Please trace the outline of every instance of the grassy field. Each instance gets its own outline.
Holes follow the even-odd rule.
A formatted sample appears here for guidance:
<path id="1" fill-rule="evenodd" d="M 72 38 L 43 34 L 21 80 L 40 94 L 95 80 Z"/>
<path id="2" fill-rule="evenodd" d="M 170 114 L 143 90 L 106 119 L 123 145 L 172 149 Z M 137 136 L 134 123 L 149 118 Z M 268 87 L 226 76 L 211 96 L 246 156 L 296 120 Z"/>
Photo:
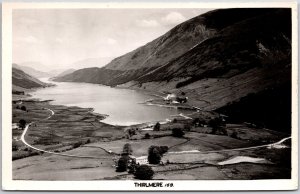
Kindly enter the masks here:
<path id="1" fill-rule="evenodd" d="M 52 105 L 47 102 L 23 101 L 23 104 L 13 104 L 13 123 L 18 123 L 20 119 L 24 119 L 28 122 L 37 122 L 30 126 L 25 138 L 27 142 L 35 147 L 57 153 L 69 154 L 73 156 L 64 156 L 39 152 L 25 146 L 20 139 L 23 129 L 13 129 L 13 144 L 15 148 L 13 152 L 13 178 L 17 180 L 89 180 L 134 179 L 133 175 L 126 173 L 118 173 L 115 166 L 123 147 L 128 142 L 131 146 L 133 151 L 132 155 L 136 157 L 147 156 L 150 145 L 168 146 L 169 150 L 162 158 L 163 165 L 151 165 L 155 172 L 154 179 L 171 179 L 175 180 L 202 179 L 250 179 L 273 178 L 290 178 L 290 154 L 291 150 L 289 144 L 286 148 L 278 149 L 265 147 L 246 150 L 230 150 L 237 148 L 243 148 L 275 142 L 288 135 L 264 129 L 251 128 L 243 124 L 226 124 L 227 135 L 219 135 L 211 134 L 212 130 L 209 126 L 197 127 L 191 125 L 191 120 L 181 120 L 174 123 L 163 124 L 160 131 L 143 131 L 142 127 L 134 126 L 135 134 L 128 138 L 128 127 L 113 126 L 102 123 L 103 115 L 93 114 L 92 109 Z M 243 156 L 266 159 L 261 164 L 247 163 L 242 163 L 227 165 L 218 165 L 218 163 L 237 156 Z M 173 127 L 185 129 L 186 125 L 191 126 L 183 138 L 173 137 L 171 131 Z M 45 121 L 50 114 L 49 108 L 55 114 Z M 25 106 L 27 111 L 19 110 L 20 106 Z M 149 133 L 150 139 L 145 139 L 145 133 Z M 199 151 L 191 153 L 187 152 L 192 150 Z M 237 133 L 233 138 L 232 132 Z M 212 115 L 206 114 L 207 118 Z M 198 113 L 192 116 L 197 117 Z M 183 151 L 187 153 L 179 153 Z"/>

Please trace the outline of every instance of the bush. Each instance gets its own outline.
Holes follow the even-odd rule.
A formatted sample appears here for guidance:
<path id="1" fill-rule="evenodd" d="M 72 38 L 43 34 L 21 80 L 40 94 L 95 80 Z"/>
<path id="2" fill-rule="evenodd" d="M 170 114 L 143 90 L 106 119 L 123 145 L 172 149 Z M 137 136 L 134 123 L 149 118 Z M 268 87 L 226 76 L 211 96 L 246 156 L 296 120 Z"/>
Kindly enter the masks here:
<path id="1" fill-rule="evenodd" d="M 154 172 L 151 167 L 150 167 L 147 165 L 142 165 L 138 167 L 137 168 L 134 174 L 135 176 L 135 178 L 142 180 L 151 180 L 153 178 Z"/>
<path id="2" fill-rule="evenodd" d="M 144 139 L 150 139 L 150 137 L 149 133 L 146 133 L 144 137 Z"/>
<path id="3" fill-rule="evenodd" d="M 189 124 L 185 124 L 184 127 L 185 132 L 186 131 L 190 131 L 191 130 L 191 126 Z"/>
<path id="4" fill-rule="evenodd" d="M 213 129 L 217 129 L 223 126 L 224 126 L 224 124 L 221 118 L 220 117 L 216 117 L 218 118 L 215 118 L 209 121 L 208 125 L 209 123 L 209 127 L 210 125 Z"/>
<path id="5" fill-rule="evenodd" d="M 75 143 L 74 143 L 72 147 L 74 148 L 72 149 L 80 147 L 82 144 L 82 142 L 77 142 Z"/>
<path id="6" fill-rule="evenodd" d="M 236 131 L 235 131 L 229 136 L 232 138 L 238 139 L 238 135 Z"/>
<path id="7" fill-rule="evenodd" d="M 154 127 L 153 130 L 155 131 L 159 131 L 160 129 L 160 124 L 161 123 L 157 122 Z"/>
<path id="8" fill-rule="evenodd" d="M 118 160 L 117 169 L 116 167 L 116 172 L 125 172 L 127 170 L 128 164 L 128 156 L 123 156 Z"/>
<path id="9" fill-rule="evenodd" d="M 92 143 L 91 142 L 91 140 L 89 138 L 86 142 L 86 144 Z"/>
<path id="10" fill-rule="evenodd" d="M 185 133 L 181 130 L 183 129 L 178 128 L 174 128 L 173 130 L 172 128 L 172 136 L 181 138 L 182 137 L 183 137 Z"/>
<path id="11" fill-rule="evenodd" d="M 23 129 L 24 129 L 26 125 L 26 121 L 23 119 L 22 118 L 19 122 L 19 127 Z"/>
<path id="12" fill-rule="evenodd" d="M 18 151 L 18 146 L 16 145 L 12 145 L 12 151 Z"/>
<path id="13" fill-rule="evenodd" d="M 25 106 L 23 106 L 22 105 L 21 110 L 26 111 L 27 110 Z"/>
<path id="14" fill-rule="evenodd" d="M 173 120 L 173 123 L 177 123 L 177 119 L 175 117 Z"/>
<path id="15" fill-rule="evenodd" d="M 128 132 L 129 137 L 134 136 L 132 135 L 136 135 L 136 130 L 134 129 L 129 129 Z"/>

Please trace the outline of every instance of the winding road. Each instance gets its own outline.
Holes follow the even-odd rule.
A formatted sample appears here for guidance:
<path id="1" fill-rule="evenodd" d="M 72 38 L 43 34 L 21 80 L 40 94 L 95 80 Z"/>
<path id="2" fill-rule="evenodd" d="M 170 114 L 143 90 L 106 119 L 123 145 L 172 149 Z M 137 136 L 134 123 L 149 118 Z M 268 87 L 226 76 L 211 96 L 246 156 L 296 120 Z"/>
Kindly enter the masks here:
<path id="1" fill-rule="evenodd" d="M 83 156 L 68 154 L 59 153 L 45 150 L 35 147 L 31 145 L 26 141 L 25 136 L 30 126 L 31 125 L 37 122 L 32 122 L 28 124 L 25 127 L 20 139 L 21 139 L 22 142 L 27 146 L 37 151 L 38 151 L 51 154 L 63 156 L 72 157 L 81 158 L 98 159 L 105 159 L 103 158 L 96 157 L 90 156 Z M 47 120 L 53 116 L 55 114 L 53 110 L 47 108 L 43 108 L 50 111 L 51 113 L 51 115 L 44 119 L 41 120 Z"/>
<path id="2" fill-rule="evenodd" d="M 236 151 L 240 151 L 254 149 L 258 148 L 269 147 L 271 148 L 281 144 L 285 141 L 292 138 L 290 137 L 292 136 L 281 139 L 280 141 L 274 143 L 256 146 L 247 147 L 243 148 L 225 149 L 220 150 L 206 151 L 193 150 L 176 152 L 169 152 L 167 153 L 168 155 L 183 154 L 200 153 L 198 154 L 215 153 L 221 152 Z M 20 139 L 25 145 L 37 151 L 62 156 L 78 158 L 100 159 L 105 159 L 103 158 L 91 156 L 84 156 L 68 154 L 54 152 L 41 149 L 33 146 L 28 143 L 25 138 L 26 134 L 27 133 L 29 128 L 32 124 L 36 123 L 38 122 L 32 122 L 28 124 L 25 127 Z M 52 113 L 46 118 L 41 120 L 47 120 L 53 116 L 55 114 L 54 111 L 48 108 L 44 108 L 44 109 L 49 111 Z M 113 153 L 109 150 L 107 150 L 101 147 L 96 147 L 94 148 L 99 148 L 112 155 L 114 155 L 117 153 Z M 87 147 L 95 147 L 93 146 L 84 146 Z"/>

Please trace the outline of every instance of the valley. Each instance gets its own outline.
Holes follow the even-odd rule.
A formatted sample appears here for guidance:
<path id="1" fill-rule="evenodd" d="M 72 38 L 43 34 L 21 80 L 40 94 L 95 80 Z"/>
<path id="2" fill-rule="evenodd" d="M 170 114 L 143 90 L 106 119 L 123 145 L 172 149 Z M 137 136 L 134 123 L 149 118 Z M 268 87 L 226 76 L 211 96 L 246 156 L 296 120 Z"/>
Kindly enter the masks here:
<path id="1" fill-rule="evenodd" d="M 116 58 L 105 58 L 106 66 L 100 65 L 103 58 L 91 58 L 73 63 L 74 67 L 57 73 L 49 79 L 44 79 L 49 74 L 13 63 L 12 86 L 12 165 L 13 180 L 158 180 L 242 180 L 265 179 L 291 179 L 291 146 L 292 142 L 291 117 L 291 54 L 291 10 L 286 8 L 248 8 L 246 9 L 221 9 L 210 11 L 182 22 L 150 42 Z M 117 44 L 116 40 L 109 39 L 111 44 Z M 39 81 L 34 75 L 44 76 Z M 80 65 L 89 68 L 74 69 Z M 91 68 L 89 64 L 99 64 Z"/>

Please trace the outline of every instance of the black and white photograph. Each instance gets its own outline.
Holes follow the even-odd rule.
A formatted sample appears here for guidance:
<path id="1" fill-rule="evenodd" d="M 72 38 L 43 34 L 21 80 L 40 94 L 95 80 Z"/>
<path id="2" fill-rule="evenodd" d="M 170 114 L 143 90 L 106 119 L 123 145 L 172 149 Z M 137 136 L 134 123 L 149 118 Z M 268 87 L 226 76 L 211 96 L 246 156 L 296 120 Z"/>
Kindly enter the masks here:
<path id="1" fill-rule="evenodd" d="M 239 189 L 255 189 L 250 181 L 254 181 L 263 188 L 273 188 L 297 189 L 297 155 L 298 137 L 297 115 L 298 97 L 296 91 L 298 78 L 297 71 L 297 28 L 294 16 L 297 12 L 297 5 L 292 3 L 244 6 L 239 5 L 217 6 L 178 4 L 168 4 L 149 6 L 137 3 L 97 4 L 54 4 L 7 3 L 3 8 L 5 34 L 2 69 L 2 101 L 3 161 L 8 163 L 3 165 L 4 188 L 31 190 L 55 189 L 57 184 L 71 190 L 80 188 L 80 183 L 97 184 L 92 190 L 127 190 L 122 186 L 127 184 L 128 190 L 213 190 L 218 189 L 235 190 L 239 187 L 225 187 L 233 181 L 243 181 L 249 185 Z M 215 188 L 213 182 L 206 186 L 206 180 L 221 182 L 219 188 Z M 263 181 L 275 181 L 272 187 Z M 185 186 L 190 180 L 193 186 Z M 41 187 L 47 183 L 48 187 Z"/>

